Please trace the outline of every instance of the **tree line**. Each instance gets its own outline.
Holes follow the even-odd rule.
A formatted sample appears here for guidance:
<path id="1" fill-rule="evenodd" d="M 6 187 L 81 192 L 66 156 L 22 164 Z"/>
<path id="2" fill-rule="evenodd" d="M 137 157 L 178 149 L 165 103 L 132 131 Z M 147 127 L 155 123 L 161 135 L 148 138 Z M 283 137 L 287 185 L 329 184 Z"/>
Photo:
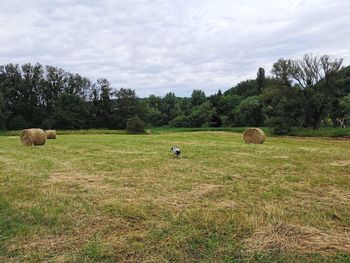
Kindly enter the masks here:
<path id="1" fill-rule="evenodd" d="M 183 127 L 223 127 L 268 126 L 277 134 L 287 134 L 293 126 L 317 129 L 321 126 L 330 126 L 345 127 L 350 121 L 350 66 L 346 67 L 341 66 L 343 61 L 326 55 L 322 56 L 307 54 L 300 60 L 280 59 L 272 65 L 271 76 L 266 76 L 264 68 L 259 68 L 255 79 L 245 80 L 224 92 L 220 91 L 208 97 L 202 90 L 193 90 L 191 97 L 178 97 L 171 91 L 163 97 L 152 95 L 146 98 L 138 98 L 134 90 L 124 88 L 114 89 L 108 80 L 102 78 L 94 82 L 80 75 L 67 72 L 60 68 L 38 64 L 33 65 L 29 63 L 24 65 L 10 64 L 0 66 L 0 129 L 15 130 L 31 127 L 40 127 L 44 129 L 85 129 L 92 128 L 125 129 L 128 121 L 133 118 L 140 119 L 149 126 L 158 127 L 162 126 Z"/>

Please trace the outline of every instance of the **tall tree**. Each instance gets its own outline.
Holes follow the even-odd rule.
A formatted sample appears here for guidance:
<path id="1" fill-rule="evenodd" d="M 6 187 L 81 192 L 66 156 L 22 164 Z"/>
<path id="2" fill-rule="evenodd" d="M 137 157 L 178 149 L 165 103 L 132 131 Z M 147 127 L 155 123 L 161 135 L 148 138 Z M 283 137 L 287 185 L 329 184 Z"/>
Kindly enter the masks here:
<path id="1" fill-rule="evenodd" d="M 66 76 L 66 72 L 63 69 L 51 66 L 46 66 L 45 77 L 45 82 L 43 86 L 42 94 L 43 98 L 43 104 L 45 105 L 47 113 L 51 114 L 53 113 L 58 101 L 58 99 L 60 95 L 64 89 Z"/>
<path id="2" fill-rule="evenodd" d="M 265 118 L 265 114 L 263 106 L 263 104 L 260 97 L 258 96 L 252 96 L 240 102 L 235 111 L 236 111 L 236 122 L 235 120 L 236 125 L 241 126 L 255 126 L 259 127 L 264 125 Z"/>
<path id="3" fill-rule="evenodd" d="M 261 67 L 258 69 L 256 81 L 257 83 L 257 89 L 259 93 L 260 95 L 261 93 L 264 89 L 266 85 L 266 81 L 265 72 L 264 68 Z"/>
<path id="4" fill-rule="evenodd" d="M 289 85 L 285 85 L 285 81 L 281 80 L 281 84 L 277 85 L 276 84 L 266 87 L 262 95 L 262 99 L 264 104 L 266 113 L 268 118 L 266 123 L 270 127 L 275 134 L 285 134 L 289 132 L 293 126 L 301 126 L 303 115 L 303 107 L 304 102 L 302 92 L 299 87 L 295 86 L 291 87 Z"/>
<path id="5" fill-rule="evenodd" d="M 53 115 L 53 123 L 51 128 L 55 128 L 57 127 L 61 129 L 83 129 L 88 127 L 87 124 L 88 114 L 89 112 L 86 104 L 83 99 L 78 96 L 64 93 L 60 97 L 58 101 L 57 106 Z"/>
<path id="6" fill-rule="evenodd" d="M 287 60 L 282 58 L 275 62 L 271 71 L 271 72 L 276 78 L 281 80 L 283 85 L 287 86 L 291 86 L 292 85 L 291 74 L 293 66 L 293 61 L 289 59 Z"/>
<path id="7" fill-rule="evenodd" d="M 191 103 L 194 108 L 194 106 L 198 106 L 200 105 L 206 101 L 206 97 L 205 93 L 201 90 L 193 90 L 191 97 Z"/>
<path id="8" fill-rule="evenodd" d="M 91 81 L 88 79 L 78 74 L 67 73 L 65 81 L 64 92 L 68 94 L 78 96 L 84 100 L 86 100 L 91 89 Z"/>
<path id="9" fill-rule="evenodd" d="M 6 128 L 6 119 L 4 111 L 5 109 L 4 105 L 3 96 L 0 90 L 0 130 L 5 130 Z"/>
<path id="10" fill-rule="evenodd" d="M 121 129 L 125 129 L 128 118 L 129 119 L 133 117 L 138 116 L 142 119 L 144 119 L 140 117 L 144 117 L 141 108 L 141 106 L 134 90 L 122 88 L 121 89 L 115 92 L 116 97 L 116 101 L 115 108 L 113 112 L 113 127 Z"/>
<path id="11" fill-rule="evenodd" d="M 111 94 L 112 96 L 112 89 L 108 80 L 103 78 L 99 79 L 98 78 L 95 88 L 95 94 L 98 98 L 97 102 L 95 106 L 96 108 L 95 113 L 96 111 L 96 123 L 97 127 L 102 128 L 106 128 L 110 127 L 111 123 L 112 103 Z"/>
<path id="12" fill-rule="evenodd" d="M 164 123 L 168 124 L 171 120 L 173 120 L 176 116 L 181 115 L 178 103 L 177 104 L 178 99 L 173 92 L 169 92 L 163 97 L 162 102 L 162 109 L 161 109 L 163 116 Z"/>

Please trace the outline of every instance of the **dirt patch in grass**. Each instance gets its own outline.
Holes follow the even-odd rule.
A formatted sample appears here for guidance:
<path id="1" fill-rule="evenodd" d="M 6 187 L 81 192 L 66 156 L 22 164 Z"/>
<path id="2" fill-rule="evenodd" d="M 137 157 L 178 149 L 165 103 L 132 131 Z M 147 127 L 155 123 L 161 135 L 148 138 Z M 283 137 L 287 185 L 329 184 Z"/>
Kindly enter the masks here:
<path id="1" fill-rule="evenodd" d="M 249 239 L 245 240 L 246 249 L 250 252 L 259 251 L 278 251 L 293 252 L 297 251 L 305 253 L 316 253 L 327 254 L 339 251 L 346 252 L 350 252 L 350 233 L 345 231 L 340 231 L 324 232 L 318 229 L 311 227 L 306 227 L 297 225 L 285 224 L 279 224 L 275 225 L 271 225 L 257 230 Z"/>

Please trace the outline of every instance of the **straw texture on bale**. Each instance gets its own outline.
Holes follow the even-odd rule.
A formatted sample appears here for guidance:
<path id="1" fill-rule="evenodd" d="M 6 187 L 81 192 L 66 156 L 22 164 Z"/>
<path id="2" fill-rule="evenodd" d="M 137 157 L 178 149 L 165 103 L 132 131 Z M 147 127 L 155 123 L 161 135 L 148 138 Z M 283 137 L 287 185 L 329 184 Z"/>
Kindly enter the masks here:
<path id="1" fill-rule="evenodd" d="M 245 143 L 252 144 L 263 144 L 265 140 L 265 134 L 261 129 L 257 128 L 248 128 L 243 134 L 243 138 L 245 142 Z"/>
<path id="2" fill-rule="evenodd" d="M 54 130 L 48 130 L 47 129 L 46 134 L 47 139 L 56 139 L 56 131 Z"/>
<path id="3" fill-rule="evenodd" d="M 46 133 L 41 129 L 26 129 L 21 132 L 20 137 L 22 144 L 30 146 L 35 146 L 44 145 L 46 141 Z"/>

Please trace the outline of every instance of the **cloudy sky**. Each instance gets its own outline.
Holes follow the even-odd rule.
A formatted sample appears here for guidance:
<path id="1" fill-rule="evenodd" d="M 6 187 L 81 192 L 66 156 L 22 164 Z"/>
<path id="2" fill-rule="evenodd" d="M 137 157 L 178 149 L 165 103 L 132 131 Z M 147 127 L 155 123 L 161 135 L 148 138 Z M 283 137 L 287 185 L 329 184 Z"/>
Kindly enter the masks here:
<path id="1" fill-rule="evenodd" d="M 0 0 L 0 64 L 32 62 L 57 66 L 71 72 L 76 72 L 93 80 L 102 77 L 109 79 L 114 88 L 124 87 L 134 89 L 140 97 L 152 94 L 163 95 L 171 90 L 179 96 L 188 96 L 193 89 L 202 89 L 209 95 L 220 89 L 225 90 L 242 80 L 255 77 L 258 67 L 263 66 L 269 73 L 273 63 L 279 58 L 298 58 L 309 52 L 331 55 L 344 58 L 344 64 L 350 64 L 350 0 L 144 0 L 25 0 Z"/>

